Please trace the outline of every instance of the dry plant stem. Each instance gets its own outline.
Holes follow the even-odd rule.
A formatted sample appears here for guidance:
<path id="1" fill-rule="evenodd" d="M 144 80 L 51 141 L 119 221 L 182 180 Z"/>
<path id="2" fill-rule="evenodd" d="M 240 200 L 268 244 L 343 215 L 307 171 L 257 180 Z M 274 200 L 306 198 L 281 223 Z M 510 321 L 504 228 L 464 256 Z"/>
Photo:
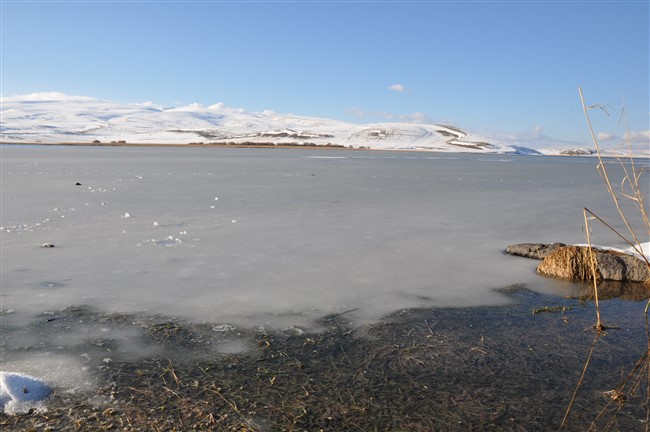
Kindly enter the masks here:
<path id="1" fill-rule="evenodd" d="M 618 198 L 612 187 L 608 174 L 603 161 L 599 143 L 594 131 L 588 112 L 589 107 L 586 106 L 583 94 L 580 86 L 578 86 L 579 93 L 583 109 L 589 128 L 590 133 L 597 152 L 599 163 L 599 171 L 615 204 L 618 212 L 622 220 L 633 237 L 634 242 L 629 241 L 608 224 L 589 210 L 589 213 L 614 232 L 626 242 L 631 245 L 634 249 L 644 260 L 650 269 L 650 263 L 640 247 L 641 243 L 633 230 L 620 206 Z M 631 197 L 635 202 L 641 213 L 646 229 L 648 235 L 650 236 L 650 221 L 644 205 L 643 194 L 638 181 L 643 170 L 637 175 L 632 155 L 630 137 L 627 121 L 627 116 L 625 116 L 627 135 L 627 142 L 630 162 L 633 170 L 632 181 L 625 165 L 621 161 L 626 175 L 625 179 L 629 182 L 634 192 L 634 197 Z M 644 311 L 646 318 L 650 307 L 650 300 L 649 300 Z"/>
<path id="2" fill-rule="evenodd" d="M 648 311 L 648 305 L 650 305 L 650 300 L 645 309 L 645 325 L 647 344 L 647 349 L 645 357 L 647 369 L 648 369 L 647 374 L 646 401 L 646 412 L 645 431 L 648 432 L 650 431 L 650 324 L 648 320 L 647 309 Z"/>
<path id="3" fill-rule="evenodd" d="M 638 244 L 635 244 L 631 242 L 622 235 L 613 227 L 601 218 L 585 207 L 584 210 L 601 223 L 608 228 L 613 232 L 625 242 L 631 246 L 640 256 L 650 269 L 650 262 L 647 257 L 643 252 Z M 644 310 L 644 314 L 646 317 L 647 322 L 648 311 L 650 310 L 650 301 L 649 299 Z M 650 344 L 650 333 L 648 337 Z"/>
<path id="4" fill-rule="evenodd" d="M 619 403 L 616 413 L 611 416 L 607 427 L 601 430 L 610 430 L 613 423 L 624 405 L 620 400 L 620 396 L 624 398 L 626 394 L 634 394 L 640 385 L 642 376 L 647 372 L 648 364 L 648 359 L 646 354 L 639 359 L 634 367 L 624 380 L 614 391 L 616 394 L 620 395 L 619 398 L 610 397 L 610 399 L 607 403 L 594 419 L 592 422 L 588 431 L 597 430 L 597 422 L 606 412 L 610 405 L 616 401 Z M 646 425 L 646 432 L 648 429 L 648 425 Z"/>
<path id="5" fill-rule="evenodd" d="M 644 195 L 641 191 L 641 188 L 639 184 L 639 179 L 646 169 L 642 169 L 637 173 L 633 157 L 630 157 L 630 165 L 633 176 L 630 177 L 625 164 L 621 162 L 621 164 L 626 174 L 626 179 L 630 182 L 630 186 L 634 194 L 634 198 L 633 199 L 636 203 L 642 216 L 645 225 L 648 229 L 648 234 L 650 234 L 650 220 L 644 204 Z M 629 129 L 627 116 L 625 110 L 623 113 L 623 118 L 625 122 L 626 136 L 626 142 L 628 149 L 628 154 L 632 155 L 631 136 Z M 633 178 L 633 182 L 629 179 Z"/>
<path id="6" fill-rule="evenodd" d="M 581 88 L 578 87 L 583 109 L 589 128 L 590 133 L 595 146 L 599 163 L 599 172 L 603 178 L 609 192 L 612 197 L 618 212 L 623 222 L 634 239 L 636 244 L 641 244 L 630 224 L 625 214 L 620 206 L 619 200 L 613 188 L 603 161 L 601 150 L 590 119 L 588 112 L 589 107 L 586 106 Z"/>
<path id="7" fill-rule="evenodd" d="M 641 259 L 650 267 L 650 262 L 646 256 L 643 253 L 638 244 L 635 244 L 626 238 L 622 235 L 613 227 L 601 218 L 587 208 L 583 210 L 590 214 L 593 218 L 597 220 L 609 229 L 614 233 L 626 243 L 632 247 L 633 247 L 635 251 L 639 254 Z"/>
<path id="8" fill-rule="evenodd" d="M 597 277 L 596 272 L 596 268 L 597 264 L 591 243 L 590 228 L 588 219 L 587 214 L 588 210 L 584 207 L 583 213 L 586 234 L 587 238 L 590 261 L 594 291 L 595 306 L 597 318 L 597 322 L 595 328 L 600 332 L 604 331 L 604 327 L 601 320 L 599 304 L 598 287 Z"/>
<path id="9" fill-rule="evenodd" d="M 583 109 L 596 150 L 599 162 L 598 171 L 606 185 L 608 191 L 613 200 L 620 217 L 634 240 L 633 242 L 629 241 L 610 225 L 585 208 L 584 213 L 590 256 L 592 260 L 592 268 L 594 275 L 594 288 L 596 297 L 597 327 L 600 331 L 602 327 L 598 305 L 597 288 L 593 258 L 587 215 L 588 213 L 621 238 L 633 248 L 641 257 L 650 270 L 650 262 L 643 252 L 640 241 L 622 209 L 617 194 L 613 188 L 603 160 L 599 143 L 594 131 L 588 112 L 589 109 L 600 106 L 586 106 L 582 91 L 579 85 L 578 89 Z M 632 153 L 631 139 L 626 115 L 624 110 L 622 116 L 625 121 L 626 137 L 630 170 L 622 158 L 617 158 L 620 164 L 624 174 L 621 184 L 621 195 L 633 202 L 639 211 L 647 233 L 650 237 L 650 222 L 644 201 L 644 195 L 639 180 L 644 172 L 644 168 L 637 172 Z M 647 350 L 638 362 L 633 371 L 621 386 L 622 390 L 633 374 L 638 373 L 637 384 L 632 387 L 637 388 L 643 375 L 647 375 L 646 400 L 646 412 L 645 431 L 650 432 L 650 328 L 648 320 L 648 312 L 650 308 L 650 299 L 644 310 L 646 328 Z M 625 185 L 629 185 L 631 192 L 627 192 Z"/>
<path id="10" fill-rule="evenodd" d="M 558 430 L 558 432 L 562 430 L 566 424 L 572 407 L 576 397 L 579 389 L 583 381 L 585 376 L 591 359 L 597 342 L 602 333 L 597 332 L 593 341 L 579 380 L 574 391 L 570 401 L 567 407 L 564 417 Z"/>

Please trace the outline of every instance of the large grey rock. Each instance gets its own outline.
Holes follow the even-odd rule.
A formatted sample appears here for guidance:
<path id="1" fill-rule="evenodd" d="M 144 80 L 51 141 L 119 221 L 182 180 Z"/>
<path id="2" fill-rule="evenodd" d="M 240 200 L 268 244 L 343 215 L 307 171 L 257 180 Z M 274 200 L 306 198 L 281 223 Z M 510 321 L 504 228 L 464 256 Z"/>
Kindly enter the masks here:
<path id="1" fill-rule="evenodd" d="M 643 282 L 650 281 L 650 271 L 644 261 L 631 255 L 623 254 L 616 254 L 597 252 L 596 255 L 597 266 L 603 280 L 607 280 L 628 282 Z"/>
<path id="2" fill-rule="evenodd" d="M 557 249 L 566 245 L 562 243 L 543 244 L 541 243 L 523 243 L 521 244 L 510 245 L 505 248 L 505 253 L 512 255 L 541 260 L 545 258 L 550 253 Z"/>

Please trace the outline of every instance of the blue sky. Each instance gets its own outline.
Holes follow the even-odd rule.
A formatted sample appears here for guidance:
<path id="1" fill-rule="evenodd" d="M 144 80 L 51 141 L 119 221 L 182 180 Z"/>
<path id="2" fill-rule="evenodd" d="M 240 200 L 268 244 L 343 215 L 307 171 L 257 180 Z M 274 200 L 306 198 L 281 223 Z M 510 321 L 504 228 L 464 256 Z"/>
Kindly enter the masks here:
<path id="1" fill-rule="evenodd" d="M 277 112 L 326 117 L 355 122 L 391 121 L 419 121 L 451 124 L 504 140 L 521 140 L 522 145 L 551 140 L 587 143 L 588 135 L 576 88 L 581 85 L 590 103 L 606 103 L 619 110 L 624 99 L 632 131 L 648 131 L 650 104 L 650 3 L 646 1 L 354 2 L 272 2 L 54 1 L 2 0 L 2 96 L 9 96 L 44 91 L 55 91 L 122 102 L 152 102 L 171 107 L 196 102 L 208 105 L 219 102 L 253 111 L 271 109 Z M 615 129 L 616 121 L 601 124 L 597 114 L 596 123 L 603 134 L 622 135 Z"/>

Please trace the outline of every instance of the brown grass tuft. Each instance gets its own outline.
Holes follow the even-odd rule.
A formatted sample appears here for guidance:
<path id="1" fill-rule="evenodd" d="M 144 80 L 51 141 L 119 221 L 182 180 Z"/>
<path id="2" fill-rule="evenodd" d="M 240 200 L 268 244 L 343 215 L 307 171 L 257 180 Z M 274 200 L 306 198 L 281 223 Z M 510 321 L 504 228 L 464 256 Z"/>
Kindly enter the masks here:
<path id="1" fill-rule="evenodd" d="M 558 249 L 550 253 L 541 263 L 537 268 L 537 272 L 542 275 L 575 281 L 582 281 L 593 280 L 591 260 L 588 247 L 572 246 L 567 246 Z M 601 280 L 602 276 L 596 267 L 596 276 L 597 280 Z"/>

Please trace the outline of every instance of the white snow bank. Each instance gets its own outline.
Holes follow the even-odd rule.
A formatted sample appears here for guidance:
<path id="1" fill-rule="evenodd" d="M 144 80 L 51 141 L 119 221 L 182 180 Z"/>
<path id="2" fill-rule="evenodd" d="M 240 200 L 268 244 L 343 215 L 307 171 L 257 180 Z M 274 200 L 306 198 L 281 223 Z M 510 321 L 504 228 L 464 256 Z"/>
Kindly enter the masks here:
<path id="1" fill-rule="evenodd" d="M 593 248 L 601 250 L 606 250 L 623 253 L 636 256 L 641 258 L 640 254 L 633 247 L 623 248 L 599 245 L 591 245 Z M 640 244 L 641 249 L 646 258 L 650 259 L 650 242 L 646 242 Z M 574 246 L 578 246 L 587 247 L 590 245 L 586 244 L 574 244 Z"/>
<path id="2" fill-rule="evenodd" d="M 640 243 L 641 250 L 644 256 L 645 255 L 650 261 L 650 242 Z M 630 247 L 624 250 L 627 252 L 635 255 L 639 255 L 638 254 L 634 248 Z"/>
<path id="3" fill-rule="evenodd" d="M 43 400 L 47 398 L 51 392 L 50 387 L 43 381 L 34 377 L 20 373 L 12 372 L 0 372 L 0 403 L 2 411 L 7 414 L 13 414 L 24 413 L 33 408 L 40 410 L 44 410 Z"/>

